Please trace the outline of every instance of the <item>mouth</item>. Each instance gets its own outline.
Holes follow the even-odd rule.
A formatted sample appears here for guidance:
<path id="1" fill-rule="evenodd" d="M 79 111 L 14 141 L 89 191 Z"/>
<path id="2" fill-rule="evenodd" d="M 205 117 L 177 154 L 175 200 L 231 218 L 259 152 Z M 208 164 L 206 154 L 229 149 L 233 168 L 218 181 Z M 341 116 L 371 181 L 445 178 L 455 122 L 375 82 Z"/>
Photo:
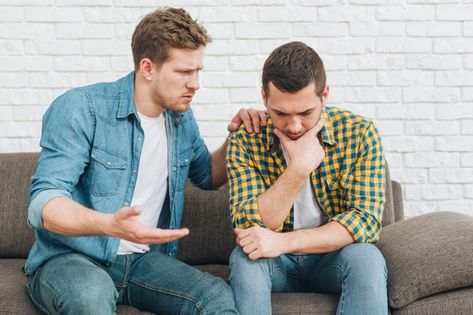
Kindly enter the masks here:
<path id="1" fill-rule="evenodd" d="M 302 134 L 297 134 L 295 135 L 289 134 L 286 135 L 292 140 L 296 140 L 302 136 Z"/>
<path id="2" fill-rule="evenodd" d="M 190 102 L 193 98 L 194 94 L 187 94 L 189 95 L 185 95 L 183 96 L 184 100 Z"/>

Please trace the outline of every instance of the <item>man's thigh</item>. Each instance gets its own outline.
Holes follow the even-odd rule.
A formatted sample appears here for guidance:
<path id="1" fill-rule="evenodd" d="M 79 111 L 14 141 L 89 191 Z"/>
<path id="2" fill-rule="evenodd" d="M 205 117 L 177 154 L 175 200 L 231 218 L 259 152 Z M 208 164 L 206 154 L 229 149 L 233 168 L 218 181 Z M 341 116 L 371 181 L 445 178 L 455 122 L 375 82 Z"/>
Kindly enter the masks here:
<path id="1" fill-rule="evenodd" d="M 384 259 L 380 251 L 373 244 L 359 243 L 353 243 L 339 250 L 326 254 L 312 266 L 308 269 L 309 271 L 305 276 L 306 281 L 305 286 L 307 291 L 325 293 L 340 294 L 343 286 L 347 279 L 375 279 L 381 277 L 386 278 L 386 268 Z"/>
<path id="2" fill-rule="evenodd" d="M 34 303 L 44 312 L 51 314 L 86 314 L 92 312 L 95 314 L 112 314 L 115 310 L 115 305 L 118 295 L 113 282 L 109 275 L 97 264 L 86 256 L 78 253 L 71 253 L 58 256 L 51 259 L 43 265 L 31 276 L 27 280 L 28 292 Z"/>
<path id="3" fill-rule="evenodd" d="M 233 296 L 230 288 L 223 279 L 201 271 L 178 260 L 159 252 L 147 252 L 133 263 L 133 270 L 128 282 L 127 289 L 123 300 L 125 304 L 131 305 L 139 309 L 156 313 L 177 314 L 199 314 L 203 312 L 210 314 L 233 314 L 234 310 Z"/>

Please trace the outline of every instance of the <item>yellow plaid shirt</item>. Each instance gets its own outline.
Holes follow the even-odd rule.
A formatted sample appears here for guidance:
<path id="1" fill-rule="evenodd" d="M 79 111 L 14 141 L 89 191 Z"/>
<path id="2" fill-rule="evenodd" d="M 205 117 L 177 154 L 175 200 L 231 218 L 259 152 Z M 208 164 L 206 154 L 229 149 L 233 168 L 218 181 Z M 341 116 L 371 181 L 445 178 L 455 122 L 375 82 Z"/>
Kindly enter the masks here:
<path id="1" fill-rule="evenodd" d="M 384 159 L 381 142 L 376 129 L 371 121 L 348 111 L 333 107 L 325 107 L 321 115 L 325 122 L 319 136 L 325 152 L 325 156 L 321 164 L 311 174 L 311 181 L 316 199 L 322 212 L 332 221 L 339 222 L 350 232 L 356 242 L 376 242 L 379 236 L 385 199 Z M 234 227 L 245 228 L 257 225 L 264 226 L 258 208 L 258 196 L 270 188 L 286 168 L 286 162 L 278 138 L 274 135 L 272 121 L 268 118 L 268 123 L 260 133 L 249 134 L 243 127 L 229 136 L 226 159 L 226 164 L 229 181 L 231 219 Z M 290 212 L 278 231 L 291 231 L 293 227 L 293 207 Z"/>

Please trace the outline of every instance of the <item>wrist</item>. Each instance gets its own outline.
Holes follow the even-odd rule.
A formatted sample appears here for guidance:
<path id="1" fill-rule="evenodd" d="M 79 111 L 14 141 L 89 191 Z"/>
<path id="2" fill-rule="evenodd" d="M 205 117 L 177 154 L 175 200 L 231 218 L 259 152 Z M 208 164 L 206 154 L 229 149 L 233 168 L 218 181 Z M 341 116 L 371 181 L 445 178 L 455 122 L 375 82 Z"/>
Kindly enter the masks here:
<path id="1" fill-rule="evenodd" d="M 300 178 L 303 177 L 304 179 L 310 175 L 312 171 L 313 170 L 309 168 L 304 166 L 302 163 L 290 163 L 286 169 L 295 175 Z"/>

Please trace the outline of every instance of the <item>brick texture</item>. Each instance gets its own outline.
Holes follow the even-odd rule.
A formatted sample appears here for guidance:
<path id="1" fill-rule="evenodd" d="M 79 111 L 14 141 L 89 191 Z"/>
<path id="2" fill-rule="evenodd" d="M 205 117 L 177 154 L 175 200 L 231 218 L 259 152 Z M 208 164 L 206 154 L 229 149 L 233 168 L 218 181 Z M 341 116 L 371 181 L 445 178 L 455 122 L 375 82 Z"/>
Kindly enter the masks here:
<path id="1" fill-rule="evenodd" d="M 317 50 L 325 62 L 331 91 L 329 104 L 346 108 L 373 118 L 383 138 L 387 158 L 393 178 L 403 183 L 406 217 L 434 211 L 447 210 L 473 214 L 473 2 L 464 0 L 317 1 L 301 0 L 173 0 L 169 1 L 81 0 L 23 0 L 19 1 L 0 1 L 0 152 L 38 151 L 42 115 L 52 100 L 71 87 L 116 79 L 132 70 L 130 40 L 134 27 L 141 17 L 161 5 L 172 5 L 184 7 L 204 24 L 215 40 L 207 49 L 200 90 L 193 105 L 202 133 L 210 149 L 218 147 L 227 135 L 226 125 L 236 111 L 243 107 L 263 108 L 260 98 L 260 76 L 265 57 L 278 45 L 293 40 L 302 40 Z"/>

